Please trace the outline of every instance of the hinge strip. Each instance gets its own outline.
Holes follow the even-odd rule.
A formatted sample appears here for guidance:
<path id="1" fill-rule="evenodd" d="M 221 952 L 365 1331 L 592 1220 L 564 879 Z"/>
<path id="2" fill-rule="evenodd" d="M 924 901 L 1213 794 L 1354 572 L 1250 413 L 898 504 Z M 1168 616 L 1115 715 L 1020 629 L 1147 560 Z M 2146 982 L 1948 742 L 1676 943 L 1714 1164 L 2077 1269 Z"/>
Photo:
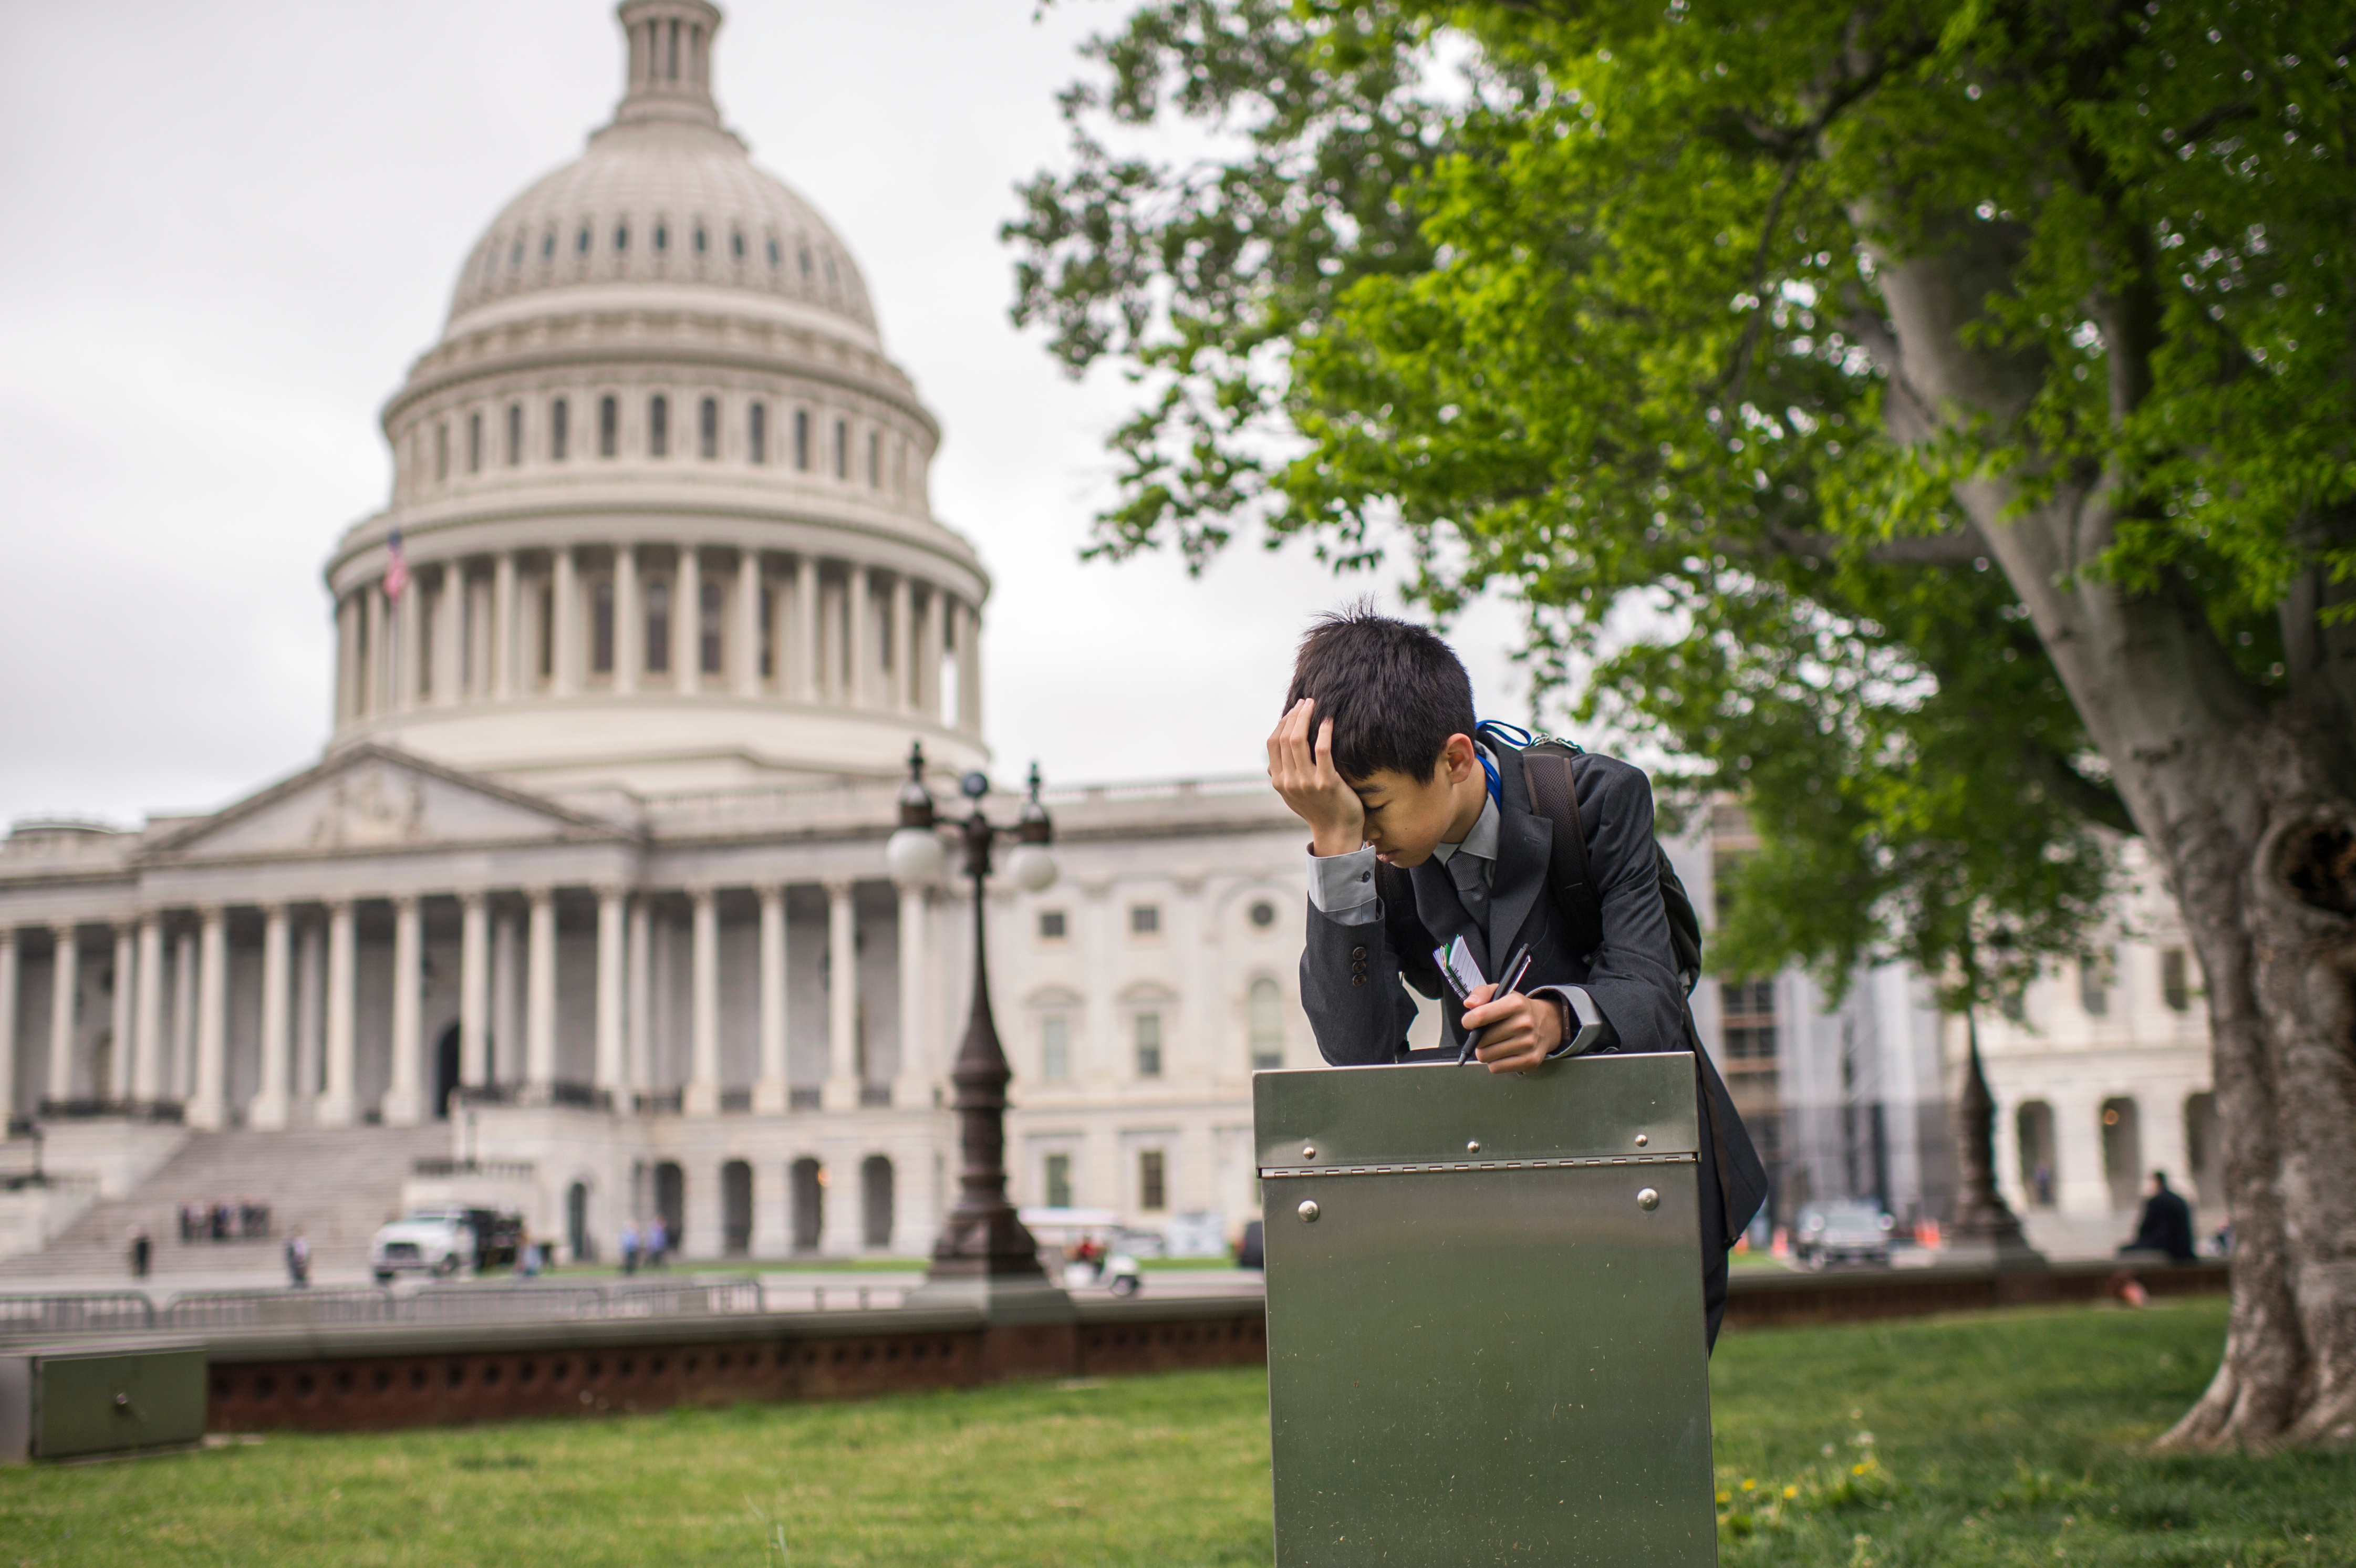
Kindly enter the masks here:
<path id="1" fill-rule="evenodd" d="M 1657 1165 L 1697 1163 L 1697 1155 L 1690 1153 L 1631 1155 L 1368 1165 L 1261 1167 L 1258 1174 L 1263 1180 L 1285 1177 L 1428 1174 L 1521 1170 Z"/>

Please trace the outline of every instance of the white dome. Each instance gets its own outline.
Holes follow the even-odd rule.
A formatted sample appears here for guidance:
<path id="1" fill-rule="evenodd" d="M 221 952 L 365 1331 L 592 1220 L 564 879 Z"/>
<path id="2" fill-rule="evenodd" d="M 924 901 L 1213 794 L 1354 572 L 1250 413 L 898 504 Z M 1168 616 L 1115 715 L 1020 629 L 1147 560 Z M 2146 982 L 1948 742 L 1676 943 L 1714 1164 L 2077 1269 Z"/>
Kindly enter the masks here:
<path id="1" fill-rule="evenodd" d="M 537 182 L 507 206 L 472 250 L 455 287 L 450 315 L 453 324 L 478 306 L 537 293 L 616 283 L 679 284 L 751 292 L 792 300 L 841 316 L 873 332 L 875 323 L 864 281 L 840 239 L 809 203 L 780 180 L 754 166 L 742 142 L 723 128 L 667 118 L 630 118 L 626 100 L 622 117 L 594 136 L 584 156 Z"/>

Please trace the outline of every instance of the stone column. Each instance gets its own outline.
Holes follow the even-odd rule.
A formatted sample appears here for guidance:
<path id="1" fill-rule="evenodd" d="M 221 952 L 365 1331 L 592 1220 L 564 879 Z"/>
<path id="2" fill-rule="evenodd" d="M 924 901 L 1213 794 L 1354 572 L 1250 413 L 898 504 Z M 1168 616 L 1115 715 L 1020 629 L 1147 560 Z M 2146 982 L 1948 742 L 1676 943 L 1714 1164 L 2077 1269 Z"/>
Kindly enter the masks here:
<path id="1" fill-rule="evenodd" d="M 105 1085 L 93 1084 L 94 1094 L 119 1103 L 131 1098 L 134 1047 L 135 989 L 137 971 L 136 922 L 125 920 L 115 925 L 114 967 L 110 1024 L 112 1037 L 109 1080 Z"/>
<path id="2" fill-rule="evenodd" d="M 462 917 L 460 967 L 460 1082 L 469 1087 L 479 1087 L 490 1081 L 488 1044 L 490 988 L 488 897 L 479 890 L 460 894 Z"/>
<path id="3" fill-rule="evenodd" d="M 228 952 L 225 908 L 216 906 L 200 911 L 198 1001 L 195 1080 L 186 1113 L 187 1124 L 200 1130 L 218 1130 L 227 1123 L 226 1089 L 228 1000 L 227 992 Z"/>
<path id="4" fill-rule="evenodd" d="M 790 1101 L 787 1047 L 787 935 L 784 886 L 771 886 L 760 888 L 758 1058 L 759 1066 L 753 1103 L 755 1112 L 778 1113 L 787 1111 Z"/>
<path id="5" fill-rule="evenodd" d="M 355 591 L 365 653 L 358 670 L 359 710 L 363 714 L 380 713 L 385 706 L 386 671 L 385 641 L 387 622 L 382 597 L 374 580 Z"/>
<path id="6" fill-rule="evenodd" d="M 494 560 L 493 601 L 489 642 L 493 697 L 502 699 L 514 697 L 521 684 L 519 676 L 519 639 L 518 633 L 519 597 L 518 565 L 514 552 L 501 552 Z"/>
<path id="7" fill-rule="evenodd" d="M 719 1110 L 721 1089 L 718 949 L 716 902 L 712 888 L 691 889 L 691 1076 L 683 1099 L 683 1110 L 690 1114 L 713 1114 Z"/>
<path id="8" fill-rule="evenodd" d="M 854 885 L 847 880 L 830 880 L 825 885 L 829 904 L 828 995 L 829 1009 L 829 1073 L 822 1089 L 821 1104 L 827 1110 L 855 1109 L 859 1103 L 860 1079 L 857 1057 L 858 991 Z M 841 1194 L 830 1194 L 838 1201 L 856 1201 Z"/>
<path id="9" fill-rule="evenodd" d="M 741 696 L 758 697 L 762 684 L 760 663 L 763 643 L 760 618 L 762 579 L 759 553 L 751 547 L 740 550 L 736 581 L 735 689 Z"/>
<path id="10" fill-rule="evenodd" d="M 916 706 L 923 716 L 937 723 L 942 718 L 939 685 L 940 666 L 943 653 L 942 624 L 947 600 L 937 586 L 926 594 L 918 647 L 915 687 Z"/>
<path id="11" fill-rule="evenodd" d="M 348 899 L 328 904 L 324 1069 L 324 1086 L 315 1112 L 315 1121 L 322 1127 L 348 1127 L 356 1119 L 356 935 L 353 907 Z"/>
<path id="12" fill-rule="evenodd" d="M 652 1089 L 652 1026 L 650 908 L 648 896 L 642 891 L 632 902 L 628 916 L 626 997 L 626 1080 L 632 1095 L 648 1092 Z"/>
<path id="13" fill-rule="evenodd" d="M 964 610 L 962 634 L 959 639 L 960 677 L 959 682 L 960 725 L 969 733 L 979 736 L 983 727 L 981 639 L 980 614 L 978 606 L 967 606 Z"/>
<path id="14" fill-rule="evenodd" d="M 161 913 L 151 910 L 141 918 L 138 928 L 137 987 L 131 1098 L 151 1104 L 165 1098 L 166 1062 L 164 957 L 165 949 Z M 0 1028 L 13 1025 L 13 1010 L 0 1010 Z"/>
<path id="15" fill-rule="evenodd" d="M 433 697 L 437 705 L 451 706 L 460 703 L 464 689 L 463 620 L 466 579 L 462 562 L 455 559 L 444 564 L 440 577 L 434 637 L 434 659 L 431 678 Z"/>
<path id="16" fill-rule="evenodd" d="M 570 695 L 575 689 L 578 665 L 576 629 L 580 618 L 578 583 L 573 549 L 566 544 L 552 549 L 550 607 L 551 691 L 553 695 Z"/>
<path id="17" fill-rule="evenodd" d="M 807 554 L 798 559 L 796 572 L 798 652 L 794 691 L 803 701 L 814 703 L 821 700 L 824 668 L 824 633 L 820 595 L 820 576 L 818 560 Z"/>
<path id="18" fill-rule="evenodd" d="M 392 604 L 392 618 L 396 628 L 394 709 L 404 712 L 419 704 L 422 684 L 423 621 L 419 584 L 413 573 L 410 582 Z"/>
<path id="19" fill-rule="evenodd" d="M 15 928 L 0 924 L 0 1127 L 16 1113 L 16 1094 L 18 992 L 20 968 L 18 938 Z"/>
<path id="20" fill-rule="evenodd" d="M 929 887 L 908 885 L 898 889 L 899 1058 L 893 1096 L 895 1106 L 916 1107 L 929 1103 L 928 1033 L 926 1004 L 930 992 L 930 977 L 926 967 Z"/>
<path id="21" fill-rule="evenodd" d="M 274 1130 L 287 1126 L 290 1117 L 290 932 L 285 907 L 273 904 L 264 909 L 260 1046 L 260 1087 L 248 1106 L 247 1124 L 257 1129 Z"/>
<path id="22" fill-rule="evenodd" d="M 684 543 L 678 549 L 671 630 L 674 658 L 672 667 L 676 689 L 682 693 L 694 693 L 701 686 L 701 558 L 698 546 Z"/>
<path id="23" fill-rule="evenodd" d="M 169 1098 L 182 1102 L 192 1093 L 197 1007 L 197 940 L 193 932 L 183 929 L 176 942 L 173 970 L 172 1030 Z"/>
<path id="24" fill-rule="evenodd" d="M 324 1051 L 327 985 L 325 929 L 316 920 L 305 919 L 302 924 L 298 947 L 296 999 L 294 1011 L 293 1095 L 296 1103 L 313 1107 L 315 1119 L 316 1101 L 323 1090 Z"/>
<path id="25" fill-rule="evenodd" d="M 622 541 L 614 544 L 615 564 L 614 597 L 615 628 L 615 692 L 622 693 L 636 693 L 644 664 L 643 618 L 635 544 Z"/>
<path id="26" fill-rule="evenodd" d="M 895 575 L 893 586 L 891 639 L 892 655 L 891 698 L 886 705 L 895 712 L 910 712 L 916 707 L 915 664 L 916 640 L 912 627 L 913 597 L 910 578 L 904 573 Z"/>
<path id="27" fill-rule="evenodd" d="M 70 922 L 53 925 L 52 1002 L 47 1099 L 61 1101 L 72 1099 L 77 1004 L 79 990 L 79 954 L 77 928 Z"/>
<path id="28" fill-rule="evenodd" d="M 382 1101 L 381 1112 L 385 1124 L 398 1126 L 416 1125 L 424 1118 L 424 1093 L 422 1084 L 422 924 L 419 900 L 412 895 L 393 898 L 394 935 L 392 960 L 389 1085 Z"/>
<path id="29" fill-rule="evenodd" d="M 598 888 L 598 906 L 594 1083 L 614 1097 L 617 1105 L 626 1103 L 627 1092 L 624 1042 L 625 890 L 617 886 Z"/>
<path id="30" fill-rule="evenodd" d="M 338 726 L 359 715 L 358 632 L 359 605 L 351 596 L 346 595 L 337 598 L 334 617 L 337 659 L 333 701 L 334 721 Z"/>
<path id="31" fill-rule="evenodd" d="M 526 1081 L 531 1087 L 544 1089 L 554 1083 L 557 1069 L 556 1005 L 557 999 L 556 918 L 552 889 L 543 887 L 528 891 L 530 905 L 526 993 Z"/>
<path id="32" fill-rule="evenodd" d="M 845 701 L 852 707 L 870 706 L 875 702 L 874 677 L 878 661 L 873 620 L 873 570 L 863 565 L 852 565 L 845 575 L 845 607 L 849 656 L 845 677 Z"/>
<path id="33" fill-rule="evenodd" d="M 500 1083 L 515 1081 L 509 1075 L 516 1071 L 522 1037 L 521 986 L 519 978 L 518 923 L 514 914 L 502 911 L 492 921 L 492 1009 L 485 1051 L 486 1082 Z"/>

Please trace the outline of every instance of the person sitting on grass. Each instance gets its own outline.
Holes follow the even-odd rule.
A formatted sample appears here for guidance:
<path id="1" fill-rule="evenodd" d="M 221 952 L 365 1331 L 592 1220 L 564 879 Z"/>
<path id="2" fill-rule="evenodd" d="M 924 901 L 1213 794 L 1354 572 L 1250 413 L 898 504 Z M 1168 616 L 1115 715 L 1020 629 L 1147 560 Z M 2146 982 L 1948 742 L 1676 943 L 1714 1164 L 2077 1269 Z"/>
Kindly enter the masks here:
<path id="1" fill-rule="evenodd" d="M 1440 1000 L 1451 1057 L 1478 1030 L 1477 1059 L 1493 1073 L 1525 1072 L 1555 1057 L 1596 1051 L 1696 1051 L 1702 1262 L 1708 1341 L 1713 1345 L 1724 1314 L 1729 1248 L 1764 1200 L 1765 1175 L 1724 1087 L 1693 1035 L 1664 902 L 1650 783 L 1643 771 L 1619 759 L 1582 753 L 1569 757 L 1569 808 L 1574 805 L 1600 913 L 1600 941 L 1574 942 L 1573 919 L 1549 887 L 1554 824 L 1534 800 L 1516 747 L 1476 724 L 1470 678 L 1449 646 L 1430 631 L 1359 607 L 1319 618 L 1301 643 L 1284 715 L 1268 742 L 1269 776 L 1279 795 L 1310 830 L 1308 937 L 1301 968 L 1302 1001 L 1324 1060 L 1338 1066 L 1406 1061 L 1417 1007 L 1406 986 Z M 1433 951 L 1460 938 L 1486 981 L 1460 1000 L 1445 983 Z M 1528 978 L 1517 993 L 1495 995 L 1504 963 L 1526 948 Z"/>

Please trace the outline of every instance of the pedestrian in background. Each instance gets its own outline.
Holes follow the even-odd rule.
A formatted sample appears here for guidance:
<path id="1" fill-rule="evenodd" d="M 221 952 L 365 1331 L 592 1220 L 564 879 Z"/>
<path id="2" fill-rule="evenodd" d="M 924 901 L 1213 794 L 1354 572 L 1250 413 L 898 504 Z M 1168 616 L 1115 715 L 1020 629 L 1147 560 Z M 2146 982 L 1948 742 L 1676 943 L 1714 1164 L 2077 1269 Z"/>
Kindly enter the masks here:
<path id="1" fill-rule="evenodd" d="M 131 1274 L 135 1279 L 143 1279 L 148 1276 L 152 1254 L 152 1240 L 145 1227 L 134 1227 L 130 1236 L 129 1246 Z"/>
<path id="2" fill-rule="evenodd" d="M 620 1242 L 622 1272 L 626 1276 L 634 1275 L 637 1268 L 639 1242 L 637 1230 L 633 1224 L 625 1221 L 620 1232 Z"/>
<path id="3" fill-rule="evenodd" d="M 291 1286 L 294 1288 L 307 1288 L 311 1262 L 311 1249 L 304 1228 L 299 1225 L 294 1229 L 285 1244 L 284 1254 Z"/>

